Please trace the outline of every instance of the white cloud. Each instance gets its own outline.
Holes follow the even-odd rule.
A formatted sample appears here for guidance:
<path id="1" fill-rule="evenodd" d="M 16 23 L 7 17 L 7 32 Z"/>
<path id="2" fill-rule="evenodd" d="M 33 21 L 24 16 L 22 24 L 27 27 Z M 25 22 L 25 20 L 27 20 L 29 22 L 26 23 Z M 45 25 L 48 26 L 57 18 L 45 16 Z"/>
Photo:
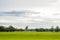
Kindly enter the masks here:
<path id="1" fill-rule="evenodd" d="M 52 23 L 55 24 L 56 23 L 57 24 L 58 23 L 59 24 L 60 23 L 60 15 L 59 14 L 60 14 L 60 0 L 24 0 L 22 1 L 20 0 L 20 1 L 19 0 L 17 1 L 17 0 L 14 1 L 14 0 L 10 0 L 10 1 L 4 1 L 7 2 L 7 3 L 5 3 L 6 4 L 6 6 L 3 6 L 4 5 L 3 0 L 1 4 L 2 4 L 1 6 L 0 9 L 2 9 L 2 10 L 9 10 L 10 11 L 10 10 L 16 10 L 19 11 L 19 10 L 31 10 L 36 12 L 31 12 L 31 11 L 27 13 L 26 13 L 25 14 L 23 13 L 23 15 L 19 14 L 19 16 L 11 16 L 11 15 L 10 16 L 0 16 L 0 18 L 1 20 L 0 21 L 1 23 L 33 23 L 34 22 L 35 23 L 35 22 L 45 22 L 45 23 Z M 9 3 L 8 2 L 9 2 Z M 8 3 L 8 4 L 7 3 Z M 3 6 L 3 7 L 2 6 Z M 2 8 L 1 8 L 2 7 Z"/>

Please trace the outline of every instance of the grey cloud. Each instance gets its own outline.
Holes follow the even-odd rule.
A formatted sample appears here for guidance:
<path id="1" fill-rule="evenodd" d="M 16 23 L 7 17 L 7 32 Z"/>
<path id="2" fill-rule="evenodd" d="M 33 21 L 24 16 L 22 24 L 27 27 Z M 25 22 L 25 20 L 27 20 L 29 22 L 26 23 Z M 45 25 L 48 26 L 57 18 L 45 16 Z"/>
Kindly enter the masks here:
<path id="1" fill-rule="evenodd" d="M 0 12 L 0 16 L 25 16 L 26 13 L 26 15 L 31 14 L 38 14 L 40 12 L 28 11 L 14 11 L 10 12 Z"/>
<path id="2" fill-rule="evenodd" d="M 18 21 L 17 23 L 22 23 L 23 26 L 24 22 L 25 22 L 25 24 L 27 24 L 27 25 L 32 25 L 32 26 L 40 26 L 40 23 L 42 27 L 43 25 L 47 25 L 47 24 L 50 25 L 50 24 L 52 25 L 52 24 L 54 24 L 54 23 L 52 23 L 53 21 L 60 21 L 60 19 L 52 19 L 52 18 L 51 19 L 50 18 L 43 18 L 39 16 L 39 13 L 36 12 L 27 11 L 27 12 L 26 11 L 20 11 L 20 12 L 2 12 L 2 13 L 0 13 L 0 18 L 1 19 L 0 22 L 3 24 L 4 24 L 5 21 L 8 24 L 9 21 L 11 25 L 13 23 L 17 21 Z M 45 6 L 47 10 L 47 7 L 50 8 L 50 6 L 52 6 L 55 5 L 56 2 L 59 0 L 0 0 L 0 10 L 15 10 L 16 9 L 16 10 L 19 10 L 19 9 L 25 9 L 26 8 L 27 9 L 27 8 L 38 8 L 38 7 L 43 9 Z M 43 21 L 40 21 L 40 19 L 43 19 Z M 30 15 L 30 13 L 34 15 Z M 54 14 L 54 15 L 57 15 L 57 14 Z M 11 16 L 11 17 L 8 17 L 8 16 Z M 38 20 L 35 20 L 35 19 L 38 19 Z M 21 25 L 19 24 L 20 27 Z M 19 17 L 16 16 L 19 16 Z M 18 18 L 21 17 L 21 18 Z M 15 16 L 13 17 L 13 16 Z M 3 21 L 1 22 L 1 21 Z M 29 22 L 31 22 L 29 23 Z M 49 7 L 48 6 L 49 6 Z M 55 6 L 54 6 L 55 7 Z M 36 10 L 36 9 L 35 9 Z M 43 11 L 44 12 L 44 11 Z M 28 15 L 29 14 L 29 15 Z M 38 15 L 37 15 L 38 14 Z M 37 16 L 36 16 L 37 15 Z M 6 17 L 5 16 L 6 16 Z M 11 21 L 11 22 L 10 21 Z M 25 21 L 26 21 L 26 22 Z M 2 22 L 3 22 L 3 23 Z M 18 25 L 18 24 L 17 25 Z"/>

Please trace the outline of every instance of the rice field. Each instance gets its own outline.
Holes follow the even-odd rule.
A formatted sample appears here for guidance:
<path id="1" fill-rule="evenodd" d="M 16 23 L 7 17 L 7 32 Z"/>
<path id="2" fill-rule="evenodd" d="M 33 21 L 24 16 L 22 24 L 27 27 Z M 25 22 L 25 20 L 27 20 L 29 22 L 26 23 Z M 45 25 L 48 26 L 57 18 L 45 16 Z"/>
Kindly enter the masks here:
<path id="1" fill-rule="evenodd" d="M 60 40 L 60 32 L 0 32 L 0 40 Z"/>

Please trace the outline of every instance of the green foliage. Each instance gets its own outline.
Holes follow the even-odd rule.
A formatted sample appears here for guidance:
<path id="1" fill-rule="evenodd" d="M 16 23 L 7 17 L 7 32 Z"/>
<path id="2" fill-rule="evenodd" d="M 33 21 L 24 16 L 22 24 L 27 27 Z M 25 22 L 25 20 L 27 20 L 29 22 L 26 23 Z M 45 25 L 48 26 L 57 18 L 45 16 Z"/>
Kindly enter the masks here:
<path id="1" fill-rule="evenodd" d="M 54 32 L 55 28 L 54 30 L 53 25 L 50 30 L 52 32 Z"/>
<path id="2" fill-rule="evenodd" d="M 55 32 L 59 32 L 60 30 L 58 25 L 55 30 Z"/>
<path id="3" fill-rule="evenodd" d="M 19 28 L 20 29 L 15 28 L 11 25 L 8 27 L 0 26 L 0 32 L 9 32 L 20 31 L 31 31 L 42 32 L 59 32 L 60 30 L 59 26 L 55 26 L 57 27 L 55 29 L 53 26 L 49 29 L 40 28 L 32 29 L 28 29 L 28 26 L 25 27 L 25 29 Z"/>

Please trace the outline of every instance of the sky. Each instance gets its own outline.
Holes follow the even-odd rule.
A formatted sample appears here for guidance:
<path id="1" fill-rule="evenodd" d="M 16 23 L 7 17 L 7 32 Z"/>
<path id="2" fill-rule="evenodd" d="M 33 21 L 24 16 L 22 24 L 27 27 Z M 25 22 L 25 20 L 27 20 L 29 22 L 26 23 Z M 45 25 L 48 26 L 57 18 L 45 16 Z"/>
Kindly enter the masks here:
<path id="1" fill-rule="evenodd" d="M 28 25 L 30 27 L 28 28 L 33 28 L 38 27 L 36 28 L 41 27 L 43 27 L 48 28 L 52 26 L 53 25 L 54 26 L 58 26 L 56 25 L 60 26 L 60 0 L 0 0 L 0 25 L 6 25 L 4 26 L 8 25 L 12 25 L 18 27 L 22 27 L 23 28 Z"/>

